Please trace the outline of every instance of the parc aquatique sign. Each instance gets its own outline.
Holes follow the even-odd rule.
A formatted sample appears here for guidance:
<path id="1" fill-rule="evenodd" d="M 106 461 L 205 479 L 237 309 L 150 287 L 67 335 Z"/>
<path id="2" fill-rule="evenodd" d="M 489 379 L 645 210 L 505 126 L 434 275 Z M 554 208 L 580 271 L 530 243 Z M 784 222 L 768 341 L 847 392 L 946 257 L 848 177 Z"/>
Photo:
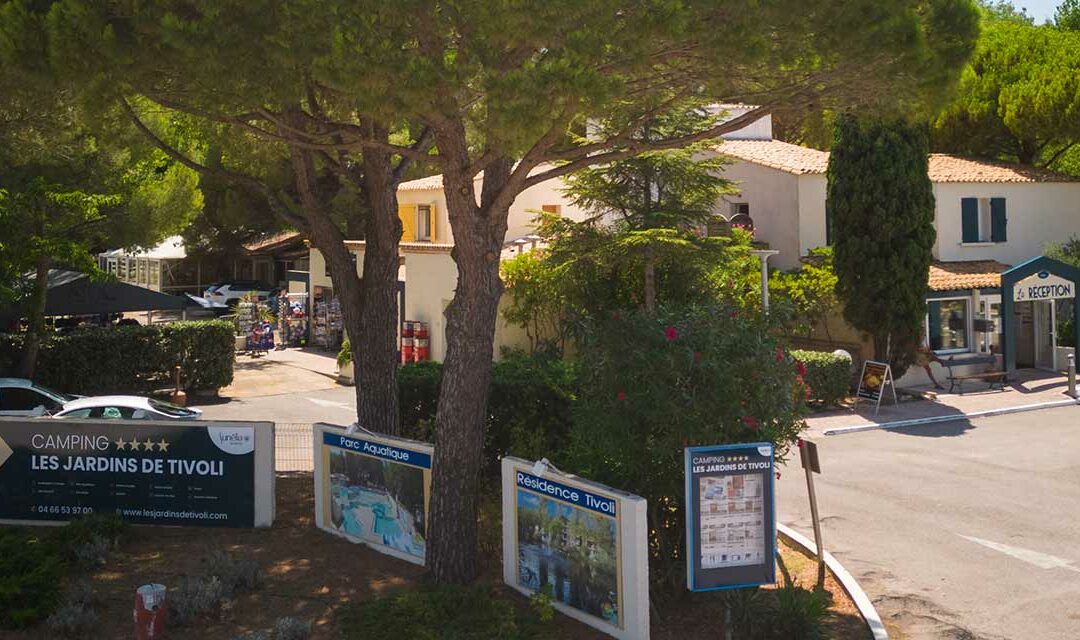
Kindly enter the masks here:
<path id="1" fill-rule="evenodd" d="M 434 450 L 430 444 L 358 430 L 351 432 L 344 427 L 320 423 L 314 428 L 316 524 L 320 529 L 369 546 L 378 551 L 420 565 L 425 565 L 428 514 L 431 492 L 431 473 Z"/>
<path id="2" fill-rule="evenodd" d="M 776 525 L 774 491 L 774 451 L 772 443 L 760 443 L 691 447 L 685 449 L 687 536 L 687 586 L 692 591 L 705 591 L 771 584 L 775 582 Z"/>
<path id="3" fill-rule="evenodd" d="M 0 420 L 0 521 L 65 521 L 88 514 L 117 514 L 127 521 L 144 524 L 198 526 L 250 527 L 255 525 L 255 429 L 252 423 L 199 423 L 143 420 L 81 421 L 65 419 Z"/>

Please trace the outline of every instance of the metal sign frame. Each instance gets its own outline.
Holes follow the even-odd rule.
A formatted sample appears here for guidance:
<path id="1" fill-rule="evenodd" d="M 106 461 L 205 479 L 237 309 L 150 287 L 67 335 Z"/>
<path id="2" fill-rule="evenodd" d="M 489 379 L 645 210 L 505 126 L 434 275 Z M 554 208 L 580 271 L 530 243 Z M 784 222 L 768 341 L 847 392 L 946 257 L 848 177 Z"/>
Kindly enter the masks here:
<path id="1" fill-rule="evenodd" d="M 777 517 L 775 495 L 775 447 L 771 442 L 690 447 L 684 448 L 685 477 L 685 496 L 687 559 L 687 588 L 692 591 L 708 591 L 725 590 L 758 586 L 776 583 Z M 762 487 L 762 526 L 765 530 L 765 557 L 761 563 L 699 570 L 697 566 L 698 548 L 696 537 L 700 529 L 700 516 L 699 505 L 694 488 L 695 479 L 706 477 L 743 476 L 764 473 L 768 480 Z M 767 468 L 756 470 L 739 466 L 748 462 L 748 453 L 758 458 L 766 457 L 762 450 L 768 448 Z M 724 467 L 713 471 L 700 471 L 695 473 L 694 468 L 699 465 Z M 723 582 L 725 574 L 739 574 L 738 578 Z M 707 462 L 702 461 L 704 457 L 718 458 Z M 756 572 L 760 577 L 755 579 L 751 577 Z"/>
<path id="2" fill-rule="evenodd" d="M 886 386 L 891 390 L 894 406 L 898 406 L 898 400 L 895 388 L 895 383 L 890 365 L 884 362 L 868 360 L 864 360 L 859 379 L 859 383 L 856 392 L 855 401 L 852 411 L 856 412 L 860 401 L 864 399 L 875 401 L 875 406 L 874 415 L 878 415 L 883 395 L 884 397 Z M 863 396 L 864 388 L 863 384 L 866 374 L 867 364 L 877 365 L 885 368 L 881 384 L 876 393 L 876 398 L 871 394 L 875 393 L 866 388 L 867 395 Z"/>

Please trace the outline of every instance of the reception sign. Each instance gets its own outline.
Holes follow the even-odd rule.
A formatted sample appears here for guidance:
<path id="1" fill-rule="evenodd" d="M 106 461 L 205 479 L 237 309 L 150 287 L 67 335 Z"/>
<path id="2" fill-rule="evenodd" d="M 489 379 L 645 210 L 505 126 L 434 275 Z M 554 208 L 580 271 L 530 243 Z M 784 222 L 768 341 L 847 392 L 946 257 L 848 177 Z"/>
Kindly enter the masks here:
<path id="1" fill-rule="evenodd" d="M 686 448 L 685 453 L 687 536 L 687 582 L 689 590 L 698 591 L 737 588 L 775 583 L 776 522 L 775 517 L 773 447 L 770 442 Z"/>
<path id="2" fill-rule="evenodd" d="M 519 459 L 507 457 L 502 460 L 504 582 L 527 595 L 538 592 L 547 593 L 559 611 L 617 638 L 648 639 L 649 621 L 646 503 L 644 499 Z"/>
<path id="3" fill-rule="evenodd" d="M 1013 301 L 1018 302 L 1033 301 L 1055 299 L 1067 299 L 1076 297 L 1075 286 L 1074 282 L 1044 270 L 1023 279 L 1016 283 L 1013 288 Z"/>
<path id="4" fill-rule="evenodd" d="M 343 427 L 317 423 L 314 430 L 316 523 L 319 528 L 369 546 L 383 553 L 421 565 L 425 564 L 428 514 L 431 490 L 432 447 L 425 443 L 361 431 L 350 433 Z"/>
<path id="5" fill-rule="evenodd" d="M 256 514 L 256 427 L 265 428 L 272 444 L 272 425 L 265 423 L 214 423 L 181 421 L 36 419 L 0 421 L 0 521 L 62 521 L 94 513 L 118 514 L 127 521 L 145 524 L 236 527 L 269 526 L 273 512 Z M 263 504 L 273 499 L 272 465 L 265 485 L 260 490 Z"/>

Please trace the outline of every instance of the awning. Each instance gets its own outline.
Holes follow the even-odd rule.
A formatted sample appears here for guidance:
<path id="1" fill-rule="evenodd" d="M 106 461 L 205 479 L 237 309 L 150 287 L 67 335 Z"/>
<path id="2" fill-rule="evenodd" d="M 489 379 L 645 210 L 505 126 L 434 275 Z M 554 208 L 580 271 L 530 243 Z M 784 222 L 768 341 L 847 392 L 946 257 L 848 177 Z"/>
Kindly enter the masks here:
<path id="1" fill-rule="evenodd" d="M 996 288 L 1000 287 L 1001 281 L 1001 275 L 1009 266 L 993 260 L 979 260 L 975 261 L 954 261 L 950 262 L 936 261 L 930 265 L 928 277 L 928 290 L 933 291 L 949 291 L 973 289 Z"/>
<path id="2" fill-rule="evenodd" d="M 45 316 L 91 315 L 141 311 L 178 310 L 198 304 L 183 297 L 161 293 L 145 288 L 117 281 L 92 281 L 85 273 L 56 269 L 49 271 L 49 278 L 45 312 Z"/>

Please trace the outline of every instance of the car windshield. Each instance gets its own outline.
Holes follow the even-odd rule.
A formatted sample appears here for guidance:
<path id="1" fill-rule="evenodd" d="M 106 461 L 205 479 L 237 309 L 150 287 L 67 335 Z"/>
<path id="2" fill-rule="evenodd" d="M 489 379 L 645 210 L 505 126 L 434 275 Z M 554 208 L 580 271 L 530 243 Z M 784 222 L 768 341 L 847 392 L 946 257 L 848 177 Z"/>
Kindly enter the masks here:
<path id="1" fill-rule="evenodd" d="M 61 405 L 74 399 L 74 396 L 62 393 L 35 383 L 32 387 L 40 393 L 48 397 Z"/>
<path id="2" fill-rule="evenodd" d="M 149 406 L 159 412 L 169 416 L 181 418 L 197 415 L 197 412 L 171 403 L 153 399 L 149 399 Z"/>

